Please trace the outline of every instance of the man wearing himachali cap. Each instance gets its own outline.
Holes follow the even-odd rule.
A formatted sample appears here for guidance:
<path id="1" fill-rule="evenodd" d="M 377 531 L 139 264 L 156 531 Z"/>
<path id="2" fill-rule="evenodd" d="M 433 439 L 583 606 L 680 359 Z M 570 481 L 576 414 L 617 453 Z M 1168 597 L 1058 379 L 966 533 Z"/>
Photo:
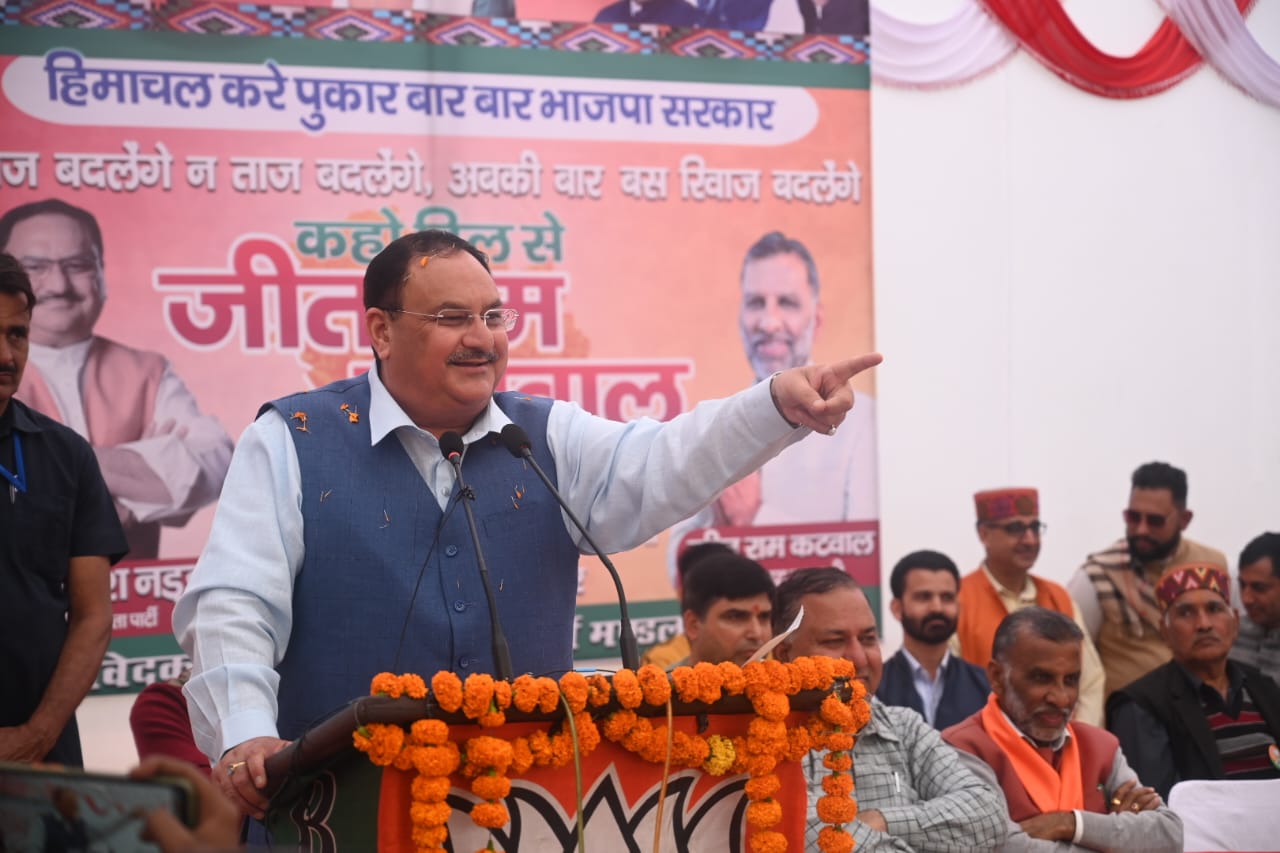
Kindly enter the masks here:
<path id="1" fill-rule="evenodd" d="M 990 661 L 996 628 L 1007 614 L 1034 605 L 1070 616 L 1084 630 L 1082 616 L 1065 588 L 1049 580 L 1029 574 L 1039 555 L 1042 534 L 1046 527 L 1039 518 L 1038 491 L 1031 488 L 1006 488 L 979 492 L 974 495 L 977 516 L 976 529 L 985 551 L 985 559 L 977 568 L 962 579 L 959 592 L 959 621 L 952 642 L 952 651 L 971 663 L 985 668 Z M 1094 725 L 1102 725 L 1104 673 L 1095 648 L 1086 631 L 1082 652 L 1083 659 L 1079 697 L 1074 719 Z"/>
<path id="2" fill-rule="evenodd" d="M 1172 652 L 1173 660 L 1111 695 L 1107 704 L 1108 724 L 1140 778 L 1166 798 L 1173 784 L 1188 779 L 1280 779 L 1280 686 L 1255 668 L 1227 658 L 1238 631 L 1238 615 L 1230 608 L 1230 581 L 1224 567 L 1207 563 L 1193 563 L 1172 567 L 1161 577 L 1154 591 L 1163 613 L 1161 632 Z"/>

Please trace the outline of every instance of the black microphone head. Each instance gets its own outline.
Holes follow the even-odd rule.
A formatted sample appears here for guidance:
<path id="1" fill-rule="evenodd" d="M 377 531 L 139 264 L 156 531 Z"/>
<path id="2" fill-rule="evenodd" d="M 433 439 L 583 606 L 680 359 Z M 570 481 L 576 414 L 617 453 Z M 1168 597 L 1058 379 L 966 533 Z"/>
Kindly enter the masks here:
<path id="1" fill-rule="evenodd" d="M 461 456 L 464 450 L 464 444 L 461 436 L 456 431 L 447 431 L 440 436 L 439 441 L 440 449 L 443 456 L 447 459 L 451 459 L 456 455 Z"/>
<path id="2" fill-rule="evenodd" d="M 523 457 L 525 452 L 531 448 L 531 441 L 526 431 L 516 423 L 510 423 L 501 430 L 500 437 L 503 444 L 514 457 Z"/>

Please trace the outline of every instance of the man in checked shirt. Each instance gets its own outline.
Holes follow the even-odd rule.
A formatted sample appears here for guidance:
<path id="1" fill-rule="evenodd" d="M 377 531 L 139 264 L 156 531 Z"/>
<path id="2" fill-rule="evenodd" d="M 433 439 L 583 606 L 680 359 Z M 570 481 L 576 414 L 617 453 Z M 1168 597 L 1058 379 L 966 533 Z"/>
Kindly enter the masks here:
<path id="1" fill-rule="evenodd" d="M 869 603 L 854 579 L 840 569 L 826 568 L 796 571 L 777 590 L 774 611 L 774 632 L 785 631 L 803 606 L 805 615 L 799 628 L 775 648 L 775 657 L 786 662 L 800 656 L 822 655 L 847 658 L 855 665 L 857 677 L 864 682 L 871 705 L 871 720 L 858 735 L 853 751 L 853 771 L 858 808 L 858 818 L 848 827 L 858 851 L 969 851 L 998 849 L 1008 832 L 1002 797 L 963 766 L 957 754 L 918 713 L 909 708 L 886 706 L 874 697 L 883 666 L 876 623 Z M 816 816 L 816 800 L 823 794 L 821 783 L 827 772 L 818 756 L 811 754 L 805 761 L 810 795 L 805 849 L 817 850 L 816 837 L 823 825 Z"/>

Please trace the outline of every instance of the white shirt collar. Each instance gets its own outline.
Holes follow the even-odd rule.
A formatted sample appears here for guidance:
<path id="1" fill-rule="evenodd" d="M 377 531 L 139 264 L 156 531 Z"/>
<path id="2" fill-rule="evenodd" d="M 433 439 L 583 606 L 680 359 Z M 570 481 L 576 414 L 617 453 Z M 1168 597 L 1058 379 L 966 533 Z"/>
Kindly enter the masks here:
<path id="1" fill-rule="evenodd" d="M 369 420 L 371 445 L 376 445 L 388 435 L 402 428 L 413 430 L 438 446 L 438 441 L 433 435 L 417 426 L 394 399 L 381 380 L 376 365 L 367 373 L 370 387 L 370 403 Z M 465 445 L 470 445 L 492 432 L 497 434 L 511 421 L 491 397 L 486 407 L 462 437 Z"/>
<path id="2" fill-rule="evenodd" d="M 914 657 L 905 646 L 901 646 L 901 651 L 913 675 L 923 674 L 927 678 L 928 674 L 923 667 Z M 951 659 L 950 651 L 946 650 L 938 668 L 938 677 L 940 678 L 946 671 Z"/>

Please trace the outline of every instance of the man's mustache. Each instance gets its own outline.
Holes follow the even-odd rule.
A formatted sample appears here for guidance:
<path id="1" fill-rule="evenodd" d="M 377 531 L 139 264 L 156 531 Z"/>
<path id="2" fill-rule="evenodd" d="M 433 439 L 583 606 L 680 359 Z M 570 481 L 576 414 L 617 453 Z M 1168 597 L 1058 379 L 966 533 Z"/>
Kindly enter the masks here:
<path id="1" fill-rule="evenodd" d="M 469 362 L 483 361 L 487 363 L 495 363 L 498 359 L 497 353 L 493 351 L 459 351 L 451 354 L 447 359 L 447 363 L 452 364 L 457 364 Z"/>

